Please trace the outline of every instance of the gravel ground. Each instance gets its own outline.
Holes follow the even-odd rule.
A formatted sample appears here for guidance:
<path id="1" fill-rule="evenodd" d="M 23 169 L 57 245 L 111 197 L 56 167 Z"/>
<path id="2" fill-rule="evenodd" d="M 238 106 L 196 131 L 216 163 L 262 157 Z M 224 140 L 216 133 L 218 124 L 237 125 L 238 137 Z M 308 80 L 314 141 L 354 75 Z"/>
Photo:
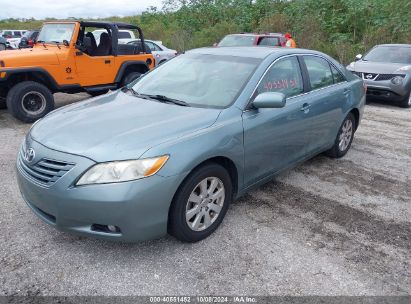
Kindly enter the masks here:
<path id="1" fill-rule="evenodd" d="M 254 295 L 411 295 L 411 132 L 411 110 L 380 104 L 372 103 L 367 105 L 365 115 L 349 153 L 339 161 L 319 156 L 289 171 L 232 204 L 225 220 L 216 233 L 204 241 L 194 244 L 183 244 L 168 236 L 160 240 L 134 244 L 114 243 L 74 236 L 60 232 L 40 221 L 23 202 L 16 184 L 14 163 L 19 144 L 30 126 L 16 121 L 5 110 L 0 110 L 0 221 L 3 228 L 0 238 L 0 295 L 193 295 L 197 294 Z M 72 96 L 60 94 L 55 97 L 59 106 L 86 98 L 86 93 Z"/>

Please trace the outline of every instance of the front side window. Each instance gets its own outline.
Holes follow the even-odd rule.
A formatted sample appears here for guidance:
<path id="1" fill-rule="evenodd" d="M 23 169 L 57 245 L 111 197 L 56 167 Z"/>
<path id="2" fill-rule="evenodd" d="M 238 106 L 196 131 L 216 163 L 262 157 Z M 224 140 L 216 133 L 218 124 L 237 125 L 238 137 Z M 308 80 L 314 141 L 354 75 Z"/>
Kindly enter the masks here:
<path id="1" fill-rule="evenodd" d="M 299 94 L 303 92 L 303 83 L 300 69 L 298 59 L 294 56 L 292 57 L 288 57 L 280 60 L 270 67 L 266 74 L 265 74 L 257 88 L 257 95 L 265 92 L 279 92 L 285 94 L 287 98 Z"/>
<path id="2" fill-rule="evenodd" d="M 39 42 L 52 43 L 60 43 L 60 45 L 64 41 L 70 42 L 74 31 L 75 25 L 74 23 L 65 23 L 57 24 L 51 23 L 49 24 L 45 24 L 39 34 L 38 40 Z"/>
<path id="3" fill-rule="evenodd" d="M 262 59 L 231 56 L 196 54 L 189 54 L 189 53 L 177 57 L 158 67 L 140 79 L 133 87 L 134 91 L 142 95 L 160 95 L 186 102 L 191 106 L 219 108 L 225 108 L 231 104 L 242 90 L 254 71 Z"/>
<path id="4" fill-rule="evenodd" d="M 317 89 L 331 85 L 334 83 L 333 77 L 329 63 L 325 59 L 315 56 L 304 56 L 304 60 L 308 71 L 309 79 L 311 85 L 311 89 Z"/>

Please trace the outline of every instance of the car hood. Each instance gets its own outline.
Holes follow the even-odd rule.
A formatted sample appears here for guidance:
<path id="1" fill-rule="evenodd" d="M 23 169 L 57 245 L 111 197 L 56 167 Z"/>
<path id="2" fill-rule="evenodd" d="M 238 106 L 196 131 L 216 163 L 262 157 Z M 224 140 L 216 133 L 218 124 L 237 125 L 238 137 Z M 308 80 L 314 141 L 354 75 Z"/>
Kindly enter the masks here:
<path id="1" fill-rule="evenodd" d="M 46 147 L 63 152 L 84 156 L 98 162 L 139 158 L 143 153 L 152 147 L 210 126 L 216 121 L 221 110 L 178 106 L 140 98 L 126 94 L 119 90 L 113 93 L 62 108 L 51 113 L 34 125 L 30 133 L 33 139 Z"/>
<path id="2" fill-rule="evenodd" d="M 407 64 L 386 63 L 375 62 L 363 61 L 358 61 L 354 63 L 354 71 L 359 72 L 371 73 L 380 74 L 391 74 L 398 73 L 398 69 L 406 65 Z"/>
<path id="3" fill-rule="evenodd" d="M 59 64 L 58 56 L 54 50 L 54 47 L 50 47 L 46 48 L 38 46 L 38 47 L 27 49 L 10 50 L 5 52 L 0 52 L 0 60 L 4 60 L 6 68 L 24 67 L 31 66 L 36 66 L 55 65 Z"/>

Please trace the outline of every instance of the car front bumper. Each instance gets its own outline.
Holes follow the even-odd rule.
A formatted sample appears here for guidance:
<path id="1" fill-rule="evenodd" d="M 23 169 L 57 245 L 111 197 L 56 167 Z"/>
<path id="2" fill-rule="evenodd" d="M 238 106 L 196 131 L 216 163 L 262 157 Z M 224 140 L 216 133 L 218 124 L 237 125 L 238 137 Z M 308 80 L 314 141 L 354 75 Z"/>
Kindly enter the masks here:
<path id="1" fill-rule="evenodd" d="M 20 190 L 25 202 L 40 219 L 60 230 L 86 236 L 92 236 L 100 238 L 130 242 L 159 238 L 167 233 L 168 210 L 173 197 L 183 177 L 178 176 L 164 177 L 157 175 L 134 181 L 119 183 L 74 187 L 74 183 L 85 170 L 95 163 L 86 158 L 56 151 L 47 148 L 32 140 L 30 146 L 36 151 L 36 155 L 50 159 L 64 160 L 75 164 L 73 168 L 66 173 L 50 186 L 42 185 L 23 168 L 26 162 L 22 157 L 20 151 L 17 162 L 17 177 Z M 99 228 L 109 225 L 118 227 L 119 231 L 113 232 Z"/>
<path id="2" fill-rule="evenodd" d="M 411 88 L 411 81 L 409 77 L 405 77 L 402 85 L 396 85 L 391 82 L 391 80 L 381 81 L 366 80 L 366 79 L 363 80 L 367 87 L 367 97 L 370 97 L 387 101 L 392 101 L 394 102 L 403 100 L 409 96 Z"/>

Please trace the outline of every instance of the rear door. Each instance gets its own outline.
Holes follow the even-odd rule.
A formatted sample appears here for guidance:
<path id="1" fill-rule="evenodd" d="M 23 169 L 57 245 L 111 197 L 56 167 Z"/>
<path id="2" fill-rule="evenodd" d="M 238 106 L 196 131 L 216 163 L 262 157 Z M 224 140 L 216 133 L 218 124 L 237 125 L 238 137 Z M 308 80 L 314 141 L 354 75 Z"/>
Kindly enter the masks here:
<path id="1" fill-rule="evenodd" d="M 311 92 L 307 96 L 306 104 L 307 102 L 306 118 L 309 129 L 307 129 L 307 151 L 309 154 L 318 152 L 329 146 L 334 142 L 342 117 L 344 105 L 348 100 L 350 92 L 349 85 L 342 74 L 327 60 L 321 56 L 313 55 L 304 55 L 303 58 L 305 73 L 308 79 L 308 85 Z"/>

